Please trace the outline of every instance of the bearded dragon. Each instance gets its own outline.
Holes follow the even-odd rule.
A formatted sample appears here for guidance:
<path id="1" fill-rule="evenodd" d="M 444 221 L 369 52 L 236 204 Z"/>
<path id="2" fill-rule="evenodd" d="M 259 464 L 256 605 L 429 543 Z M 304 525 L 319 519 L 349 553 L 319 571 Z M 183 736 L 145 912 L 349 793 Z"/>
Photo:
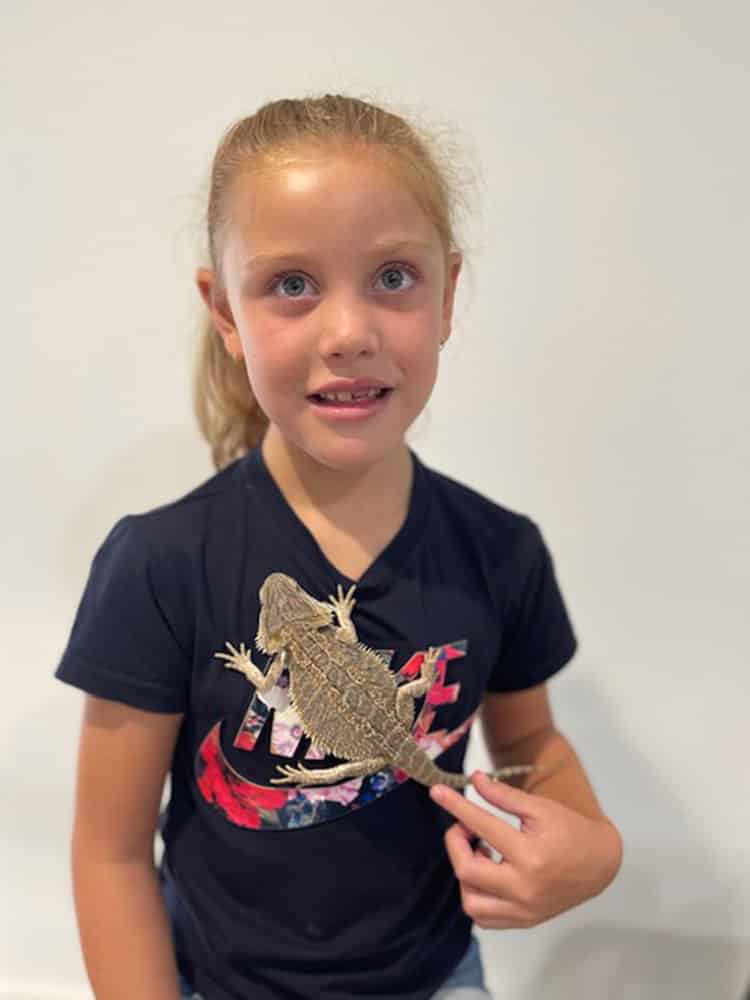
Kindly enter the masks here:
<path id="1" fill-rule="evenodd" d="M 276 766 L 283 776 L 271 780 L 272 784 L 325 785 L 374 773 L 386 767 L 398 768 L 426 787 L 439 782 L 463 790 L 472 780 L 465 774 L 442 771 L 412 737 L 415 699 L 427 692 L 437 676 L 436 660 L 440 649 L 431 646 L 423 659 L 419 678 L 398 686 L 394 674 L 376 652 L 359 641 L 352 620 L 354 584 L 344 596 L 341 584 L 327 603 L 311 597 L 293 578 L 278 572 L 268 575 L 261 587 L 259 624 L 255 640 L 258 649 L 274 657 L 266 674 L 254 664 L 243 642 L 238 650 L 229 642 L 224 643 L 231 652 L 214 654 L 226 660 L 225 667 L 239 671 L 262 693 L 271 690 L 285 668 L 289 677 L 289 698 L 303 728 L 318 749 L 349 762 L 315 770 L 299 765 Z M 512 765 L 490 773 L 497 780 L 542 769 L 534 765 Z M 334 612 L 339 626 L 332 624 Z"/>

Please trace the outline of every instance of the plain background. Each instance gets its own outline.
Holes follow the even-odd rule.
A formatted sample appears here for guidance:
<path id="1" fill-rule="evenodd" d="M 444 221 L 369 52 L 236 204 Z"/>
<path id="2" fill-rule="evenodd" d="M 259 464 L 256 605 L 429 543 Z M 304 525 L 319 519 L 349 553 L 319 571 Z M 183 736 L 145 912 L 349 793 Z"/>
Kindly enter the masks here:
<path id="1" fill-rule="evenodd" d="M 0 996 L 88 997 L 70 897 L 68 847 L 81 694 L 52 680 L 95 550 L 117 518 L 176 498 L 214 473 L 189 407 L 192 354 L 202 307 L 195 284 L 205 179 L 223 129 L 269 99 L 336 90 L 378 101 L 447 129 L 480 182 L 464 232 L 473 250 L 460 281 L 454 330 L 432 399 L 409 439 L 424 461 L 540 523 L 582 646 L 573 662 L 549 684 L 558 724 L 578 749 L 604 806 L 623 831 L 626 858 L 618 880 L 602 896 L 530 931 L 479 932 L 491 984 L 501 1000 L 564 1000 L 583 997 L 737 1000 L 750 978 L 750 806 L 747 780 L 749 483 L 748 468 L 748 127 L 750 17 L 745 2 L 553 2 L 257 3 L 53 3 L 28 0 L 2 13 L 4 72 L 2 177 L 6 314 L 3 374 L 3 719 L 0 759 L 1 815 Z M 483 764 L 483 749 L 473 742 L 469 763 Z"/>

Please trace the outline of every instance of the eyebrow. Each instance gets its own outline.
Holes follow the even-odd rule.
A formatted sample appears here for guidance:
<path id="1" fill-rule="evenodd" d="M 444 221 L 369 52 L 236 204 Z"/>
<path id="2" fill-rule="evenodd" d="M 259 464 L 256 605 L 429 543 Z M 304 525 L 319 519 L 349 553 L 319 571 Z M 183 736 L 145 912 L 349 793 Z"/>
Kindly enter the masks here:
<path id="1" fill-rule="evenodd" d="M 281 265 L 306 259 L 312 259 L 314 254 L 304 250 L 292 250 L 271 254 L 257 254 L 243 264 L 243 270 L 250 270 L 269 265 Z M 374 244 L 368 252 L 368 256 L 376 256 L 397 254 L 407 252 L 430 252 L 433 248 L 430 243 L 418 240 L 408 239 L 404 240 L 395 240 Z"/>

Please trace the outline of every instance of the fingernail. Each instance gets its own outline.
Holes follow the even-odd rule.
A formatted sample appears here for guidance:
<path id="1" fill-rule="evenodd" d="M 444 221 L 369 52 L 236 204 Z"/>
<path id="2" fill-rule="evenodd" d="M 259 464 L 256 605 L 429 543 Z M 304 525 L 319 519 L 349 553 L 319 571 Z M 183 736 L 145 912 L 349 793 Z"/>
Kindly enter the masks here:
<path id="1" fill-rule="evenodd" d="M 444 786 L 440 785 L 433 785 L 430 790 L 430 794 L 434 801 L 440 802 L 444 800 L 445 794 L 445 790 Z"/>

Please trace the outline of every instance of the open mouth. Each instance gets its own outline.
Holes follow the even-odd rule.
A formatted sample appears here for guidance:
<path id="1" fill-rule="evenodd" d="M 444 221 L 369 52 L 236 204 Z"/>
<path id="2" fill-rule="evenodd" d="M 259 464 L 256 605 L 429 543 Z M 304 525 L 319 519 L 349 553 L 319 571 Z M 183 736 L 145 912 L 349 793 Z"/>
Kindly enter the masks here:
<path id="1" fill-rule="evenodd" d="M 370 390 L 366 392 L 352 393 L 342 393 L 322 395 L 320 394 L 313 394 L 308 398 L 321 405 L 336 406 L 365 406 L 383 398 L 393 390 L 389 388 L 382 388 L 375 390 Z"/>

